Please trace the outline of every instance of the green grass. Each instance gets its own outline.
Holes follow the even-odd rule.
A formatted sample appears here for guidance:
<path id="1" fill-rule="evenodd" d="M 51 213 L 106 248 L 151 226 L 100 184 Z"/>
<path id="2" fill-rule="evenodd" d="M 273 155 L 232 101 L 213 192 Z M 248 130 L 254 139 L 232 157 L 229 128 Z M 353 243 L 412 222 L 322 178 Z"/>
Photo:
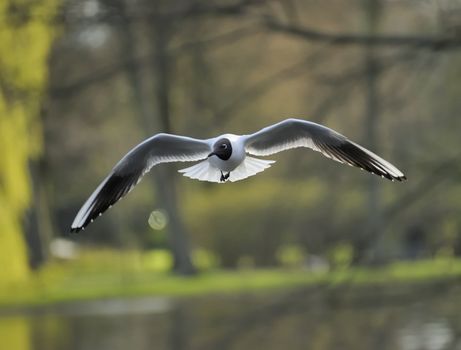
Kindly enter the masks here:
<path id="1" fill-rule="evenodd" d="M 155 256 L 156 263 L 137 252 L 116 253 L 110 251 L 84 256 L 76 262 L 68 263 L 51 263 L 33 276 L 29 281 L 20 284 L 0 287 L 0 306 L 40 305 L 68 301 L 116 297 L 157 296 L 190 296 L 210 294 L 255 293 L 304 286 L 328 285 L 335 286 L 347 285 L 349 286 L 402 285 L 418 283 L 429 283 L 461 277 L 461 259 L 443 258 L 407 263 L 395 263 L 380 269 L 360 268 L 345 268 L 338 271 L 315 273 L 300 268 L 278 269 L 249 269 L 232 271 L 218 270 L 209 270 L 192 277 L 175 276 L 165 271 L 169 264 Z"/>

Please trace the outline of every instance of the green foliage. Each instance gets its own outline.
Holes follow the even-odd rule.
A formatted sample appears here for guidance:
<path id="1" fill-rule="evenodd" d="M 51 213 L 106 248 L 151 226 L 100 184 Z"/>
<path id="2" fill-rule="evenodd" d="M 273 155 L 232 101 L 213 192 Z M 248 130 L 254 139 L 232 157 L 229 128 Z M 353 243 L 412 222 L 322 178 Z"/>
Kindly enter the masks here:
<path id="1" fill-rule="evenodd" d="M 279 262 L 282 266 L 291 267 L 300 267 L 304 263 L 306 258 L 305 253 L 301 247 L 296 245 L 284 245 L 278 249 L 277 253 L 277 257 Z"/>
<path id="2" fill-rule="evenodd" d="M 9 266 L 0 270 L 0 280 L 4 283 L 15 282 L 25 279 L 28 274 L 27 260 L 21 224 L 25 210 L 31 205 L 31 188 L 29 176 L 29 160 L 40 154 L 42 148 L 41 129 L 38 117 L 42 93 L 46 84 L 47 74 L 47 57 L 55 31 L 51 25 L 43 19 L 42 15 L 52 15 L 57 5 L 57 0 L 48 0 L 35 3 L 26 7 L 32 16 L 22 21 L 13 16 L 11 10 L 21 11 L 29 2 L 8 0 L 0 2 L 0 230 L 0 266 Z"/>
<path id="3" fill-rule="evenodd" d="M 339 244 L 332 249 L 330 253 L 330 259 L 335 269 L 345 269 L 349 268 L 352 262 L 353 256 L 353 246 L 350 244 Z"/>
<path id="4" fill-rule="evenodd" d="M 195 266 L 201 271 L 211 270 L 214 269 L 218 268 L 220 264 L 219 262 L 219 258 L 213 252 L 203 249 L 195 249 L 192 253 L 192 259 L 194 263 Z"/>
<path id="5" fill-rule="evenodd" d="M 173 259 L 170 250 L 162 250 L 156 249 L 158 250 L 153 250 L 143 254 L 143 262 L 147 268 L 151 269 L 154 271 L 164 271 L 162 272 L 170 271 L 173 266 Z"/>
<path id="6" fill-rule="evenodd" d="M 461 275 L 461 260 L 447 257 L 421 261 L 395 263 L 383 268 L 345 268 L 321 272 L 311 272 L 304 268 L 276 269 L 251 269 L 229 270 L 215 269 L 201 273 L 194 277 L 182 277 L 169 274 L 152 261 L 170 259 L 162 250 L 157 257 L 154 252 L 142 253 L 138 251 L 117 251 L 107 249 L 103 251 L 83 251 L 77 260 L 64 263 L 56 261 L 48 264 L 30 279 L 14 286 L 0 285 L 0 305 L 33 304 L 42 304 L 70 300 L 115 297 L 131 297 L 149 295 L 187 296 L 220 293 L 264 292 L 276 288 L 291 288 L 299 286 L 338 286 L 344 284 L 349 287 L 358 286 L 393 286 L 420 283 L 436 283 L 442 280 L 458 280 Z M 339 256 L 349 249 L 341 246 Z"/>

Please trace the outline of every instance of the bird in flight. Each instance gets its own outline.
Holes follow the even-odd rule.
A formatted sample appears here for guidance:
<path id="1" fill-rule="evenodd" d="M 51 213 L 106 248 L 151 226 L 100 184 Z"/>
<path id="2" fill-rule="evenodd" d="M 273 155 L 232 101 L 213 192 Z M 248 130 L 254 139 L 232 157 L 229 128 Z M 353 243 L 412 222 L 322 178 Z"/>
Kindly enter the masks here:
<path id="1" fill-rule="evenodd" d="M 270 167 L 274 161 L 259 159 L 252 156 L 266 156 L 293 148 L 306 147 L 319 152 L 335 161 L 357 167 L 390 180 L 404 181 L 406 177 L 400 170 L 382 158 L 331 129 L 317 123 L 296 119 L 287 119 L 248 135 L 225 134 L 211 139 L 199 139 L 163 133 L 155 135 L 136 146 L 122 158 L 86 201 L 77 214 L 71 226 L 71 232 L 77 232 L 83 229 L 125 195 L 130 192 L 146 173 L 154 166 L 161 163 L 174 162 L 201 161 L 197 164 L 178 171 L 191 179 L 221 183 L 238 181 L 254 175 Z"/>

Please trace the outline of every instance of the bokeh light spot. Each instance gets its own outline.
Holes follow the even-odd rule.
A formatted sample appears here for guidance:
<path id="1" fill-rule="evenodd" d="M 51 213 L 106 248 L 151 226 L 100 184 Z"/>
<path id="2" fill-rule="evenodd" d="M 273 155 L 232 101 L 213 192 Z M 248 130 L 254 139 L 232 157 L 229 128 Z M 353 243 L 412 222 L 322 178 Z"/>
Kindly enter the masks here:
<path id="1" fill-rule="evenodd" d="M 160 210 L 156 210 L 152 211 L 149 217 L 148 222 L 150 227 L 155 230 L 162 230 L 168 223 L 168 217 L 167 213 L 163 210 L 159 209 Z"/>

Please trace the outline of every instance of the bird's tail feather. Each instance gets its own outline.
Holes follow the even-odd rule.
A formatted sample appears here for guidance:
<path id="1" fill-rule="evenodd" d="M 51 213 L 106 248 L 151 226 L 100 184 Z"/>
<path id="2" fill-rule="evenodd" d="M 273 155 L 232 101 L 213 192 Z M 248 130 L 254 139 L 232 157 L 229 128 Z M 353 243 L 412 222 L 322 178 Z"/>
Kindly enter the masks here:
<path id="1" fill-rule="evenodd" d="M 263 171 L 271 166 L 275 161 L 271 160 L 265 160 L 254 158 L 255 157 L 246 156 L 245 160 L 235 169 L 231 173 L 228 180 L 232 182 L 242 180 Z"/>
<path id="2" fill-rule="evenodd" d="M 183 175 L 192 179 L 196 179 L 201 181 L 205 181 L 214 182 L 220 183 L 221 174 L 220 170 L 214 167 L 210 164 L 208 160 L 204 160 L 204 161 L 187 168 L 179 170 L 180 173 L 183 173 Z"/>
<path id="3" fill-rule="evenodd" d="M 235 169 L 230 174 L 228 180 L 232 182 L 238 181 L 254 175 L 270 167 L 275 161 L 269 160 L 263 160 L 247 156 L 246 156 L 245 160 Z M 179 170 L 184 176 L 202 181 L 207 181 L 221 183 L 220 179 L 221 177 L 221 172 L 218 168 L 214 167 L 206 160 L 187 168 Z"/>

